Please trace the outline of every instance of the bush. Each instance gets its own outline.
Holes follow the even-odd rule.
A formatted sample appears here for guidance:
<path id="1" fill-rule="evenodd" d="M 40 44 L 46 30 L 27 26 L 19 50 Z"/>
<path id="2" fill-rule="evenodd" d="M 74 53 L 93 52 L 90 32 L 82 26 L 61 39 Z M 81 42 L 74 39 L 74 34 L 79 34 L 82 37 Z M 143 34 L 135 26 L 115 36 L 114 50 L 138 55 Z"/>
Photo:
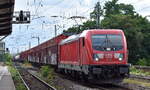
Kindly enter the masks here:
<path id="1" fill-rule="evenodd" d="M 141 75 L 145 75 L 144 71 L 137 69 L 133 66 L 130 68 L 130 74 Z"/>
<path id="2" fill-rule="evenodd" d="M 48 79 L 52 79 L 54 77 L 53 73 L 54 75 L 54 70 L 48 66 L 42 66 L 40 69 L 40 70 L 42 77 L 44 77 Z"/>
<path id="3" fill-rule="evenodd" d="M 130 68 L 130 72 L 134 74 L 142 73 L 142 71 L 137 69 L 133 66 Z"/>
<path id="4" fill-rule="evenodd" d="M 9 67 L 9 70 L 12 76 L 13 79 L 15 77 L 18 76 L 18 74 L 17 70 L 13 67 Z"/>
<path id="5" fill-rule="evenodd" d="M 150 63 L 149 59 L 143 58 L 144 59 L 139 59 L 139 61 L 137 63 L 138 65 L 143 66 L 150 66 L 149 61 Z"/>
<path id="6" fill-rule="evenodd" d="M 18 84 L 16 88 L 16 90 L 27 90 L 23 83 L 19 84 Z"/>
<path id="7" fill-rule="evenodd" d="M 149 76 L 150 74 L 150 72 L 146 72 L 142 70 L 138 69 L 137 69 L 133 66 L 131 67 L 130 68 L 130 74 L 138 75 Z"/>
<path id="8" fill-rule="evenodd" d="M 47 66 L 42 66 L 40 70 L 43 77 L 47 77 L 49 73 L 49 67 Z"/>
<path id="9" fill-rule="evenodd" d="M 3 55 L 5 56 L 4 57 L 6 61 L 10 62 L 12 59 L 12 58 L 11 54 L 7 53 Z"/>
<path id="10" fill-rule="evenodd" d="M 12 66 L 13 62 L 12 64 L 12 56 L 10 54 L 6 53 L 5 55 L 4 53 L 5 63 L 6 65 L 11 66 Z"/>
<path id="11" fill-rule="evenodd" d="M 12 66 L 13 65 L 12 61 L 6 61 L 5 64 L 9 66 Z"/>
<path id="12" fill-rule="evenodd" d="M 12 66 L 9 66 L 9 70 L 10 72 L 15 85 L 16 90 L 27 90 L 20 77 L 17 70 Z"/>

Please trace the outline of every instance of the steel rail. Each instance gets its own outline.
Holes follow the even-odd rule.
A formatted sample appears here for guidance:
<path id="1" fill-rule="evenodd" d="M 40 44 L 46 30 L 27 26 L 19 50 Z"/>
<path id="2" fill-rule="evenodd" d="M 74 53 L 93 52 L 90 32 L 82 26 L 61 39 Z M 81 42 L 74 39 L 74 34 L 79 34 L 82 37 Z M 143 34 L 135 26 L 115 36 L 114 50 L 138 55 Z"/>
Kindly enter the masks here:
<path id="1" fill-rule="evenodd" d="M 139 79 L 148 80 L 150 81 L 150 76 L 146 76 L 138 75 L 131 74 L 130 77 L 131 78 L 135 78 Z"/>
<path id="2" fill-rule="evenodd" d="M 133 65 L 135 68 L 140 69 L 150 69 L 150 66 L 145 66 Z"/>
<path id="3" fill-rule="evenodd" d="M 30 89 L 22 77 L 20 73 L 16 67 L 15 65 L 15 69 L 16 69 L 19 76 L 23 82 L 25 86 L 27 89 L 27 90 L 31 90 Z"/>
<path id="4" fill-rule="evenodd" d="M 46 82 L 35 75 L 31 73 L 28 71 L 26 72 L 29 73 L 31 75 L 40 82 L 44 84 L 46 86 L 52 90 L 57 90 L 57 89 L 47 83 Z M 15 67 L 20 77 L 27 89 L 27 90 L 31 90 L 30 89 L 23 78 L 22 77 L 18 69 L 17 68 L 17 67 L 21 67 L 19 66 L 16 67 L 16 64 Z"/>
<path id="5" fill-rule="evenodd" d="M 53 90 L 57 90 L 57 89 L 47 83 L 46 82 L 35 75 L 33 74 L 28 71 L 29 75 L 30 74 L 35 78 L 47 86 Z"/>

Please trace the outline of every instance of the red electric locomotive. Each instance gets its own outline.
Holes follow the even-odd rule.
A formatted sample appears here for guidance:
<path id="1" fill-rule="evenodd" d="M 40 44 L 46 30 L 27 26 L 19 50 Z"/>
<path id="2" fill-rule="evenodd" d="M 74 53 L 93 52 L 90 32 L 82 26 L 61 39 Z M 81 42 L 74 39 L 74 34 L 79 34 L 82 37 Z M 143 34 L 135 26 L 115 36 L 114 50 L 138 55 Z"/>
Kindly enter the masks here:
<path id="1" fill-rule="evenodd" d="M 98 79 L 111 80 L 109 79 L 121 80 L 125 77 L 129 75 L 129 66 L 127 62 L 128 55 L 126 39 L 124 34 L 122 30 L 111 29 L 105 30 L 107 29 L 103 29 L 99 30 L 86 30 L 82 32 L 83 33 L 77 35 L 73 35 L 61 41 L 59 45 L 59 59 L 58 66 L 59 68 L 67 73 L 71 74 L 80 73 L 85 77 L 87 76 L 93 79 Z"/>

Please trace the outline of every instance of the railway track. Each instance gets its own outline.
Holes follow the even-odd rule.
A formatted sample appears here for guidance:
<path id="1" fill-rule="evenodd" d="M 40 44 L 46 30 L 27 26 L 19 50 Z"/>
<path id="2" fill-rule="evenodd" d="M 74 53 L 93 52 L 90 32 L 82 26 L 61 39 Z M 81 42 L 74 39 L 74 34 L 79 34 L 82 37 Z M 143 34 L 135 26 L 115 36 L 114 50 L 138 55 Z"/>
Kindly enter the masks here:
<path id="1" fill-rule="evenodd" d="M 132 90 L 130 89 L 119 85 L 109 84 L 94 84 L 90 86 L 95 87 L 101 90 Z"/>
<path id="2" fill-rule="evenodd" d="M 56 89 L 45 82 L 36 76 L 32 74 L 25 69 L 17 65 L 16 67 L 19 72 L 20 75 L 22 80 L 23 80 L 24 83 L 27 89 L 28 90 L 56 90 Z"/>
<path id="3" fill-rule="evenodd" d="M 134 74 L 130 75 L 130 78 L 137 79 L 146 80 L 150 81 L 150 76 L 146 76 L 138 75 L 132 75 Z"/>
<path id="4" fill-rule="evenodd" d="M 141 70 L 145 71 L 146 72 L 150 72 L 150 66 L 144 66 L 134 65 L 135 68 Z"/>
<path id="5" fill-rule="evenodd" d="M 140 69 L 149 69 L 150 71 L 150 66 L 144 66 L 134 65 L 135 68 Z"/>
<path id="6" fill-rule="evenodd" d="M 69 80 L 75 84 L 76 85 L 80 85 L 84 87 L 87 87 L 88 90 L 132 90 L 119 85 L 105 84 L 97 84 L 89 82 L 86 82 L 79 79 L 80 80 L 74 80 L 72 77 L 64 75 L 58 73 L 58 76 L 64 79 L 65 80 Z M 32 88 L 28 90 L 55 90 L 57 89 L 47 89 L 47 87 L 44 89 L 43 86 L 44 85 L 40 86 L 37 82 L 38 82 L 38 80 L 34 80 L 34 78 L 39 78 L 30 73 L 26 70 L 25 70 L 18 65 L 17 66 L 18 70 L 19 70 L 22 77 L 25 82 L 29 88 Z M 32 86 L 36 83 L 37 86 Z M 30 74 L 34 77 L 29 76 Z M 40 89 L 35 89 L 35 88 L 39 88 Z M 73 89 L 71 90 L 75 90 L 77 89 Z M 34 69 L 30 69 L 33 70 L 34 72 Z M 37 87 L 38 86 L 40 87 Z"/>
<path id="7" fill-rule="evenodd" d="M 82 79 L 77 80 L 76 78 L 76 80 L 69 76 L 64 76 L 66 75 L 59 74 L 59 78 L 60 77 L 64 79 L 70 80 L 71 81 L 75 84 L 84 86 L 90 89 L 86 89 L 88 90 L 133 90 L 120 85 L 110 84 L 98 84 L 94 82 L 90 82 L 81 80 Z"/>

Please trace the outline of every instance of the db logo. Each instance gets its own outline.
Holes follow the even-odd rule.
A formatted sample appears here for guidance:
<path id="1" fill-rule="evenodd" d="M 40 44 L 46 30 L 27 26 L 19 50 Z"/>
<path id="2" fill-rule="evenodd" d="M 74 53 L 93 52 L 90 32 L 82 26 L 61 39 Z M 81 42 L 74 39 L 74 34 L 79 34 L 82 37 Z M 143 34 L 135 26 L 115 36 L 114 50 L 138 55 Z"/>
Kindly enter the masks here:
<path id="1" fill-rule="evenodd" d="M 112 58 L 112 54 L 105 54 L 105 58 Z"/>

